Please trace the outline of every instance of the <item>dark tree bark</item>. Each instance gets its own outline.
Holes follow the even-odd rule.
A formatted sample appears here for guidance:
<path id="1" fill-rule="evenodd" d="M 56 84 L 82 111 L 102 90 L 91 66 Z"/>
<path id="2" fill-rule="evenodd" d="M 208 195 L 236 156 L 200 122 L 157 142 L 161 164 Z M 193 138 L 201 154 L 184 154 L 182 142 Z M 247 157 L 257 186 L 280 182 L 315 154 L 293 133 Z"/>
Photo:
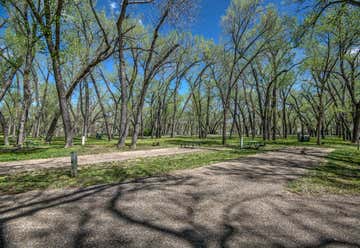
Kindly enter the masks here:
<path id="1" fill-rule="evenodd" d="M 276 136 L 277 118 L 277 86 L 276 81 L 273 86 L 272 93 L 272 101 L 271 105 L 272 117 L 272 140 L 276 140 Z"/>
<path id="2" fill-rule="evenodd" d="M 126 77 L 126 68 L 124 50 L 125 42 L 123 32 L 124 32 L 123 28 L 123 24 L 126 17 L 126 12 L 129 2 L 128 0 L 123 0 L 122 6 L 120 14 L 117 23 L 117 31 L 119 36 L 117 45 L 119 49 L 118 56 L 119 62 L 119 66 L 118 70 L 120 82 L 121 90 L 121 108 L 119 136 L 119 140 L 117 145 L 119 149 L 125 145 L 126 138 L 128 134 L 128 126 L 127 122 L 128 116 L 127 111 L 128 111 L 127 107 L 128 99 L 128 91 Z"/>
<path id="3" fill-rule="evenodd" d="M 87 139 L 88 133 L 89 124 L 90 116 L 90 100 L 89 85 L 86 79 L 83 83 L 83 87 L 80 87 L 80 91 L 81 101 L 80 100 L 81 106 L 81 111 L 83 119 L 82 136 L 82 145 L 85 145 Z M 81 88 L 84 88 L 85 94 L 85 99 L 84 99 L 82 91 L 84 90 Z M 84 103 L 83 99 L 84 100 L 86 101 Z"/>
<path id="4" fill-rule="evenodd" d="M 94 86 L 95 92 L 97 96 L 98 101 L 100 106 L 103 117 L 108 138 L 108 141 L 111 141 L 111 132 L 108 119 L 106 112 L 105 107 L 102 100 L 97 84 L 95 79 L 91 73 L 90 75 L 91 79 Z"/>
<path id="5" fill-rule="evenodd" d="M 4 144 L 5 146 L 9 146 L 10 142 L 9 144 L 9 127 L 7 122 L 4 116 L 0 110 L 0 123 L 2 127 L 3 131 L 4 139 Z"/>
<path id="6" fill-rule="evenodd" d="M 141 88 L 140 93 L 139 99 L 136 105 L 135 112 L 134 128 L 134 132 L 132 137 L 132 141 L 131 145 L 132 149 L 136 149 L 136 146 L 140 128 L 141 117 L 143 109 L 146 93 L 150 84 L 152 79 L 154 78 L 156 74 L 163 64 L 168 58 L 179 46 L 179 43 L 169 48 L 164 55 L 159 58 L 157 62 L 153 66 L 150 64 L 154 63 L 153 57 L 155 53 L 155 50 L 159 36 L 159 32 L 170 12 L 171 5 L 167 6 L 153 32 L 151 44 L 147 54 L 146 61 L 144 67 L 144 77 Z"/>
<path id="7" fill-rule="evenodd" d="M 26 62 L 26 63 L 23 75 L 23 94 L 22 111 L 20 117 L 18 130 L 17 145 L 17 146 L 22 147 L 24 143 L 26 134 L 25 131 L 27 120 L 28 120 L 29 110 L 31 103 L 31 89 L 30 82 L 31 64 L 32 60 L 30 60 Z M 27 60 L 29 59 L 28 57 Z"/>

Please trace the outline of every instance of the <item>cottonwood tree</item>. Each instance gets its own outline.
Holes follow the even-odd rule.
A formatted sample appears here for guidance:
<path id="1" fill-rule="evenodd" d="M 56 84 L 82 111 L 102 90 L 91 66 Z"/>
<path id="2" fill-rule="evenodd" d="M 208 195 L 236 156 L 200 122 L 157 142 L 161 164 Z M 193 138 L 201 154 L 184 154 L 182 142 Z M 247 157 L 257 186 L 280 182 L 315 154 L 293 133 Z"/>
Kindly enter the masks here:
<path id="1" fill-rule="evenodd" d="M 147 42 L 148 45 L 143 47 L 147 50 L 144 52 L 142 69 L 143 71 L 143 78 L 141 83 L 140 90 L 136 104 L 135 111 L 134 128 L 131 146 L 135 150 L 140 128 L 142 111 L 143 109 L 145 98 L 149 85 L 156 76 L 159 71 L 164 65 L 170 57 L 180 45 L 178 39 L 178 35 L 174 32 L 169 34 L 164 38 L 160 38 L 160 30 L 166 23 L 166 21 L 176 20 L 179 16 L 179 11 L 183 11 L 185 9 L 191 9 L 191 7 L 194 3 L 194 1 L 186 0 L 177 1 L 169 0 L 161 3 L 158 7 L 160 11 L 159 16 L 150 38 Z"/>
<path id="2" fill-rule="evenodd" d="M 334 47 L 332 44 L 332 38 L 331 33 L 328 26 L 324 22 L 324 25 L 318 28 L 317 36 L 313 36 L 309 41 L 306 46 L 306 50 L 308 59 L 305 63 L 305 67 L 308 68 L 311 76 L 311 79 L 307 82 L 314 86 L 316 94 L 310 94 L 310 91 L 304 94 L 306 98 L 311 105 L 316 116 L 317 126 L 316 130 L 317 132 L 317 144 L 320 145 L 321 141 L 322 133 L 324 125 L 324 120 L 325 108 L 327 104 L 326 99 L 326 87 L 332 73 L 337 62 L 338 58 L 334 54 Z"/>
<path id="3" fill-rule="evenodd" d="M 264 38 L 268 41 L 263 50 L 251 65 L 251 70 L 249 70 L 249 75 L 251 75 L 257 97 L 262 134 L 264 140 L 272 138 L 274 140 L 276 137 L 278 108 L 277 106 L 278 100 L 279 82 L 284 75 L 295 68 L 300 62 L 294 62 L 294 49 L 291 38 L 292 35 L 290 30 L 294 28 L 294 23 L 292 19 L 286 17 L 282 18 L 278 15 L 274 9 L 270 8 L 274 21 L 272 27 L 268 32 Z"/>
<path id="4" fill-rule="evenodd" d="M 247 68 L 263 49 L 267 41 L 261 39 L 271 27 L 272 19 L 272 15 L 268 13 L 261 14 L 259 1 L 250 1 L 232 0 L 227 10 L 225 15 L 222 19 L 224 30 L 226 34 L 226 42 L 220 56 L 216 67 L 213 68 L 213 76 L 220 94 L 223 107 L 223 111 L 222 144 L 225 145 L 227 136 L 227 122 L 230 105 L 231 94 L 235 85 L 239 80 L 241 76 Z"/>
<path id="5" fill-rule="evenodd" d="M 33 66 L 33 62 L 35 57 L 36 49 L 38 39 L 37 35 L 38 29 L 37 24 L 31 22 L 31 15 L 30 9 L 27 3 L 16 4 L 11 2 L 9 8 L 15 9 L 15 10 L 10 17 L 13 19 L 11 27 L 7 30 L 12 29 L 15 34 L 16 42 L 13 42 L 13 47 L 12 51 L 16 51 L 17 54 L 24 57 L 24 62 L 23 67 L 19 70 L 21 74 L 22 78 L 23 95 L 21 112 L 20 115 L 17 139 L 17 146 L 22 147 L 24 143 L 26 137 L 25 129 L 28 119 L 29 115 L 29 111 L 32 99 L 31 81 L 36 77 L 32 77 Z"/>
<path id="6" fill-rule="evenodd" d="M 353 128 L 352 129 L 352 136 L 351 138 L 352 142 L 356 142 L 360 134 L 360 96 L 359 92 L 360 84 L 360 36 L 359 38 L 360 30 L 360 15 L 358 10 L 343 6 L 331 13 L 328 18 L 331 20 L 329 25 L 333 32 L 335 42 L 334 46 L 339 50 L 337 55 L 339 59 L 338 65 L 334 71 L 334 76 L 338 79 L 341 84 L 345 85 L 348 93 L 351 104 L 351 111 Z M 332 87 L 333 90 L 336 90 L 336 87 Z"/>
<path id="7" fill-rule="evenodd" d="M 77 25 L 77 18 L 73 16 L 64 20 L 66 15 L 66 10 L 73 10 L 70 2 L 66 2 L 62 0 L 58 0 L 54 1 L 46 0 L 35 2 L 31 0 L 26 0 L 33 13 L 34 19 L 33 21 L 38 23 L 39 27 L 44 38 L 49 52 L 52 63 L 52 67 L 59 101 L 60 112 L 62 119 L 65 137 L 65 147 L 70 147 L 73 143 L 73 134 L 69 107 L 68 106 L 68 101 L 71 96 L 74 89 L 79 82 L 98 64 L 109 57 L 113 53 L 111 43 L 114 41 L 109 38 L 102 22 L 93 6 L 92 0 L 89 0 L 88 5 L 74 2 L 73 4 L 80 4 L 83 6 L 71 13 L 81 16 L 82 11 L 88 6 L 95 18 L 94 22 L 100 31 L 100 34 L 98 46 L 95 47 L 85 55 L 86 59 L 82 60 L 83 64 L 80 65 L 80 69 L 74 73 L 69 81 L 69 86 L 67 89 L 63 73 L 63 67 L 64 63 L 61 57 L 64 45 L 64 30 L 68 31 L 72 28 Z M 48 135 L 47 140 L 50 140 L 55 129 L 59 114 L 57 112 L 51 124 Z M 93 30 L 89 27 L 86 32 L 93 32 Z"/>

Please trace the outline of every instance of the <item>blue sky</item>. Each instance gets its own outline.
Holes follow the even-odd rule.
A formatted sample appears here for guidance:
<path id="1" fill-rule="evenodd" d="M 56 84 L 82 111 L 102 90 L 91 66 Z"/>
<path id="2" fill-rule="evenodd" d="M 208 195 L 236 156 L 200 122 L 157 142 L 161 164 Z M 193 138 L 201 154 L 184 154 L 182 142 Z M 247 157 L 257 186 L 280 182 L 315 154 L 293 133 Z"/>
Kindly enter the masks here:
<path id="1" fill-rule="evenodd" d="M 230 3 L 230 0 L 199 0 L 200 3 L 194 23 L 190 27 L 190 31 L 194 34 L 203 36 L 208 39 L 213 39 L 214 41 L 218 41 L 221 34 L 221 27 L 220 23 L 221 17 L 225 14 L 226 10 Z M 297 16 L 300 20 L 302 18 L 301 14 L 297 10 L 298 6 L 294 4 L 290 4 L 291 0 L 280 0 L 276 1 L 272 0 L 264 0 L 264 6 L 270 4 L 275 5 L 281 15 Z M 98 0 L 97 4 L 99 8 L 104 8 L 108 11 L 118 11 L 121 0 Z M 143 21 L 146 22 L 147 11 L 151 11 L 151 7 L 144 5 L 140 6 L 142 7 L 137 7 L 138 13 L 141 13 Z M 4 12 L 0 7 L 0 16 L 4 16 Z"/>
<path id="2" fill-rule="evenodd" d="M 200 35 L 207 39 L 212 39 L 216 42 L 218 41 L 221 35 L 222 29 L 220 23 L 221 17 L 225 14 L 226 10 L 229 5 L 231 0 L 200 0 L 200 6 L 198 7 L 197 14 L 195 18 L 195 22 L 189 26 L 191 32 L 195 35 Z M 281 0 L 277 1 L 265 0 L 263 1 L 264 6 L 270 4 L 274 5 L 278 10 L 279 14 L 282 15 L 297 16 L 300 20 L 302 17 L 297 10 L 297 5 L 289 4 L 292 0 Z M 105 9 L 110 12 L 112 11 L 116 12 L 119 11 L 121 0 L 98 0 L 97 5 L 98 8 Z M 152 14 L 148 12 L 154 10 L 148 5 L 136 5 L 139 7 L 135 7 L 137 15 L 141 18 L 144 23 L 150 22 L 146 19 Z M 114 69 L 113 62 L 110 58 L 105 64 L 106 69 L 110 71 Z M 4 16 L 4 11 L 0 9 L 0 16 Z"/>
<path id="3" fill-rule="evenodd" d="M 208 39 L 213 39 L 217 41 L 221 33 L 221 28 L 220 24 L 221 16 L 223 16 L 231 0 L 202 0 L 200 5 L 196 22 L 192 25 L 192 29 L 193 33 L 201 35 Z"/>
<path id="4" fill-rule="evenodd" d="M 230 0 L 199 0 L 200 4 L 195 21 L 190 27 L 190 31 L 194 34 L 203 36 L 208 39 L 213 39 L 214 41 L 218 41 L 221 34 L 221 27 L 220 23 L 221 17 L 225 14 L 226 10 L 230 3 Z M 277 1 L 269 0 L 265 0 L 263 3 L 264 7 L 269 4 L 274 5 L 278 10 L 280 15 L 296 16 L 301 19 L 297 10 L 297 5 L 290 4 L 291 0 L 283 0 Z M 104 6 L 109 9 L 118 10 L 120 0 L 100 0 L 97 4 Z M 149 10 L 149 6 L 143 5 L 139 11 L 145 13 Z M 146 14 L 142 14 L 144 19 L 143 21 L 146 22 L 145 18 Z"/>
<path id="5" fill-rule="evenodd" d="M 200 35 L 207 39 L 211 39 L 218 42 L 222 32 L 221 23 L 221 18 L 226 12 L 231 0 L 200 0 L 200 5 L 197 11 L 194 24 L 193 22 L 189 27 L 190 31 L 195 35 Z M 270 4 L 276 7 L 280 15 L 296 16 L 299 20 L 303 18 L 298 11 L 298 6 L 294 4 L 290 4 L 291 0 L 282 0 L 278 1 L 264 0 L 262 4 L 266 6 Z M 143 23 L 148 23 L 147 17 L 151 15 L 152 8 L 148 5 L 137 5 L 129 9 L 135 11 Z M 119 3 L 122 0 L 99 0 L 98 5 L 107 9 L 115 12 L 119 10 Z M 112 60 L 108 60 L 105 67 L 107 71 L 114 71 L 114 65 Z M 180 92 L 185 92 L 187 89 L 187 84 L 183 83 Z M 302 53 L 296 55 L 300 61 Z"/>

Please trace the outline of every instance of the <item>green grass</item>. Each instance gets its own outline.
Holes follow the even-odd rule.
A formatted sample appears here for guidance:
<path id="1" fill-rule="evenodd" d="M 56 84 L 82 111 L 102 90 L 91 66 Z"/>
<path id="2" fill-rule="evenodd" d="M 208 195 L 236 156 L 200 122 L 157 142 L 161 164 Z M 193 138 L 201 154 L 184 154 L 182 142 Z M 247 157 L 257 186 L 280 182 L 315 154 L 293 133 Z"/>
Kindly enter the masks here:
<path id="1" fill-rule="evenodd" d="M 267 141 L 268 146 L 269 145 L 273 145 L 292 146 L 302 146 L 319 147 L 316 143 L 316 139 L 315 137 L 311 137 L 310 142 L 300 142 L 298 141 L 296 136 L 289 136 L 289 138 L 287 139 L 283 139 L 281 138 L 274 141 Z M 355 145 L 348 141 L 345 141 L 340 138 L 332 136 L 330 136 L 323 139 L 321 141 L 321 147 L 338 148 L 345 148 L 349 147 L 351 149 L 356 148 L 356 145 Z"/>
<path id="2" fill-rule="evenodd" d="M 336 137 L 328 137 L 324 140 L 323 138 L 321 147 L 332 148 L 335 150 L 326 157 L 326 161 L 318 166 L 310 169 L 306 175 L 289 183 L 288 187 L 290 191 L 301 193 L 320 194 L 324 193 L 337 194 L 360 194 L 360 151 L 358 151 L 356 145 Z M 315 138 L 311 138 L 311 142 L 298 142 L 294 136 L 287 139 L 279 139 L 275 141 L 269 141 L 268 144 L 282 146 L 304 146 L 317 147 Z"/>
<path id="3" fill-rule="evenodd" d="M 69 156 L 70 152 L 75 151 L 80 155 L 93 154 L 105 153 L 112 152 L 116 152 L 120 150 L 116 146 L 117 140 L 108 141 L 104 139 L 102 140 L 98 140 L 94 138 L 89 138 L 85 146 L 81 146 L 81 138 L 74 138 L 74 146 L 70 148 L 64 149 L 64 142 L 62 138 L 55 138 L 51 144 L 46 144 L 43 140 L 37 139 L 30 139 L 37 145 L 33 145 L 19 149 L 13 146 L 7 147 L 0 144 L 0 162 L 20 160 L 34 159 L 49 158 Z M 138 149 L 146 149 L 155 148 L 151 145 L 155 140 L 145 139 L 139 141 Z M 121 151 L 129 150 L 129 146 L 124 147 Z M 127 144 L 128 146 L 130 141 L 129 140 Z"/>
<path id="4" fill-rule="evenodd" d="M 348 147 L 337 148 L 326 157 L 327 161 L 320 165 L 312 169 L 310 169 L 307 175 L 289 183 L 289 189 L 294 192 L 301 193 L 320 194 L 324 193 L 341 194 L 360 194 L 360 152 L 353 147 L 348 146 Z"/>
<path id="5" fill-rule="evenodd" d="M 199 153 L 178 155 L 161 157 L 131 160 L 123 162 L 116 162 L 80 167 L 78 177 L 75 178 L 71 177 L 69 169 L 49 169 L 31 172 L 26 172 L 3 176 L 0 176 L 0 191 L 4 193 L 19 193 L 34 190 L 39 190 L 59 188 L 79 187 L 83 187 L 100 184 L 118 183 L 130 179 L 162 175 L 175 170 L 194 168 L 241 157 L 247 155 L 263 151 L 261 150 L 239 150 L 227 149 L 229 150 L 213 151 Z"/>
<path id="6" fill-rule="evenodd" d="M 107 141 L 106 139 L 98 140 L 94 138 L 89 138 L 85 146 L 81 146 L 81 138 L 74 138 L 74 146 L 65 150 L 63 138 L 54 138 L 51 144 L 47 144 L 41 139 L 28 139 L 36 144 L 20 149 L 11 146 L 7 147 L 0 144 L 0 162 L 20 160 L 36 159 L 60 157 L 69 156 L 70 152 L 75 151 L 80 155 L 105 153 L 114 152 L 118 152 L 119 150 L 116 146 L 117 140 Z M 179 146 L 184 143 L 190 143 L 199 144 L 204 147 L 221 147 L 221 138 L 218 136 L 211 136 L 206 139 L 200 139 L 192 137 L 180 137 L 172 138 L 166 137 L 159 139 L 153 139 L 147 138 L 138 140 L 137 149 L 138 150 L 150 149 L 166 147 L 174 147 Z M 239 147 L 239 138 L 233 138 L 228 140 L 228 147 L 232 148 Z M 129 146 L 130 144 L 130 139 L 128 139 L 126 143 L 127 146 L 120 151 L 130 150 Z M 159 142 L 160 146 L 153 146 L 153 144 Z"/>
<path id="7" fill-rule="evenodd" d="M 0 191 L 17 193 L 34 189 L 60 188 L 67 187 L 81 187 L 98 184 L 120 182 L 132 178 L 144 177 L 163 174 L 173 170 L 197 167 L 238 157 L 255 151 L 239 150 L 239 138 L 228 139 L 228 151 L 218 151 L 209 153 L 178 155 L 169 157 L 140 159 L 131 161 L 104 164 L 93 166 L 82 167 L 78 178 L 71 178 L 68 170 L 61 169 L 22 173 L 9 176 L 0 177 Z M 303 177 L 291 182 L 288 188 L 292 191 L 302 193 L 313 193 L 360 194 L 360 176 L 359 172 L 360 154 L 355 145 L 335 137 L 327 137 L 323 142 L 322 146 L 336 149 L 328 157 L 326 162 L 312 169 Z M 80 154 L 93 154 L 119 151 L 116 147 L 116 141 L 98 140 L 90 138 L 85 146 L 80 145 L 80 138 L 75 138 L 74 147 L 67 149 L 63 148 L 64 143 L 62 138 L 57 138 L 49 145 L 38 139 L 34 141 L 35 145 L 29 148 L 17 149 L 0 145 L 0 162 L 6 161 L 32 159 L 68 156 L 71 151 L 76 151 Z M 153 139 L 148 138 L 139 140 L 137 149 L 148 149 L 166 147 L 175 147 L 185 143 L 199 144 L 203 147 L 209 147 L 213 148 L 222 147 L 220 136 L 210 136 L 206 139 L 200 139 L 192 137 L 184 137 Z M 268 141 L 266 146 L 260 151 L 272 150 L 288 146 L 316 146 L 316 141 L 313 137 L 310 142 L 298 142 L 294 135 L 286 139 L 278 139 L 274 141 Z M 123 151 L 130 149 L 126 146 Z M 152 145 L 159 142 L 159 146 Z M 129 146 L 130 140 L 126 142 Z"/>

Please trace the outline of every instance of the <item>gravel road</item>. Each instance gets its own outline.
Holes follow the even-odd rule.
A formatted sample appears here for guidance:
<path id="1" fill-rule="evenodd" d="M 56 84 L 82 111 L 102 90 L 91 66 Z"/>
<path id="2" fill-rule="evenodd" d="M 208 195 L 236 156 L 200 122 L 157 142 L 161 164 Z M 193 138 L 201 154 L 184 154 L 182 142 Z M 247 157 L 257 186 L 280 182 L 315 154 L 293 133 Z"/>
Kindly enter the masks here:
<path id="1" fill-rule="evenodd" d="M 305 169 L 318 164 L 329 150 L 310 148 L 303 155 L 300 148 L 290 148 L 279 151 L 260 154 L 196 169 L 180 171 L 164 176 L 132 181 L 114 185 L 101 185 L 80 189 L 57 190 L 0 196 L 0 247 L 122 247 L 315 247 L 360 247 L 360 196 L 340 196 L 326 195 L 318 196 L 298 195 L 287 192 L 283 185 L 304 173 Z"/>
<path id="2" fill-rule="evenodd" d="M 93 164 L 116 161 L 123 161 L 132 159 L 161 156 L 166 156 L 180 154 L 192 153 L 202 151 L 199 149 L 171 148 L 162 148 L 160 149 L 155 149 L 132 151 L 110 153 L 106 153 L 90 155 L 84 155 L 78 156 L 78 165 L 86 165 Z M 41 169 L 68 167 L 70 166 L 70 153 L 68 157 L 63 157 L 44 159 L 39 159 L 16 161 L 0 162 L 0 175 L 2 175 L 19 172 L 26 171 Z"/>

